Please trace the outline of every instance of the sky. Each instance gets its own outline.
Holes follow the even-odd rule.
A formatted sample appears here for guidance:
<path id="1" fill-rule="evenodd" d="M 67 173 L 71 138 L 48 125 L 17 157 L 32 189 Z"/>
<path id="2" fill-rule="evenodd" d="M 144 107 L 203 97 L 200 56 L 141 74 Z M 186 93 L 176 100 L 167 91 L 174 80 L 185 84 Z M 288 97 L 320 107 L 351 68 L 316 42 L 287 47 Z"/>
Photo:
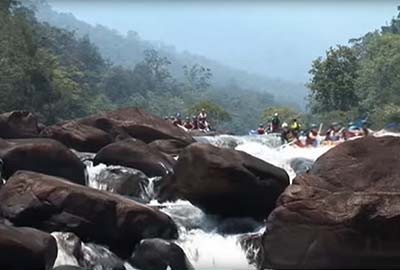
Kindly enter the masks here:
<path id="1" fill-rule="evenodd" d="M 299 1 L 234 1 L 198 1 L 190 0 L 182 1 L 153 0 L 141 1 L 115 0 L 111 1 L 91 0 L 49 0 L 50 4 L 58 11 L 73 13 L 77 18 L 94 25 L 101 24 L 117 30 L 123 34 L 130 30 L 136 31 L 143 39 L 158 41 L 175 46 L 178 51 L 186 50 L 193 53 L 203 55 L 227 65 L 266 76 L 299 82 L 306 82 L 309 77 L 308 72 L 314 59 L 319 56 L 323 56 L 327 49 L 338 44 L 347 44 L 349 39 L 359 37 L 388 23 L 397 13 L 398 1 L 388 0 L 347 1 L 343 0 Z"/>

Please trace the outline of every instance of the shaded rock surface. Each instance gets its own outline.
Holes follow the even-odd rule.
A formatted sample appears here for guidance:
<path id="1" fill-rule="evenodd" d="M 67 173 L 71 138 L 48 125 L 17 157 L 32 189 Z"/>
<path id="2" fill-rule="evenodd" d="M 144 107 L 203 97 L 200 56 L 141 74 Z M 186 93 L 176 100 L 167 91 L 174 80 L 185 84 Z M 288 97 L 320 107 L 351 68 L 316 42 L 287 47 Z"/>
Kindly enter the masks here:
<path id="1" fill-rule="evenodd" d="M 127 135 L 143 141 L 147 143 L 157 140 L 173 139 L 189 143 L 194 141 L 192 137 L 186 132 L 161 118 L 157 117 L 138 108 L 123 108 L 117 110 L 98 115 L 91 116 L 78 121 L 79 123 L 91 126 L 103 130 L 115 138 L 119 135 Z"/>
<path id="2" fill-rule="evenodd" d="M 84 185 L 86 180 L 85 165 L 80 161 L 78 157 L 62 144 L 52 139 L 43 139 L 38 138 L 34 139 L 0 140 L 0 157 L 4 163 L 3 166 L 2 176 L 6 179 L 10 177 L 13 173 L 19 170 L 26 170 L 38 172 L 65 178 L 74 182 Z"/>
<path id="3" fill-rule="evenodd" d="M 160 193 L 160 199 L 164 201 L 168 200 L 185 199 L 202 208 L 209 214 L 216 214 L 225 217 L 252 217 L 258 219 L 263 219 L 274 209 L 276 200 L 289 184 L 289 178 L 286 172 L 281 169 L 243 152 L 230 149 L 221 149 L 208 144 L 194 143 L 183 150 L 174 169 L 174 174 L 166 179 Z"/>
<path id="4" fill-rule="evenodd" d="M 80 265 L 88 269 L 103 270 L 126 270 L 125 266 L 123 261 L 114 254 L 104 247 L 91 243 L 83 244 L 81 252 L 82 252 L 82 256 L 80 260 Z"/>
<path id="5" fill-rule="evenodd" d="M 294 181 L 279 198 L 277 207 L 268 218 L 267 229 L 263 237 L 263 267 L 275 269 L 286 268 L 344 268 L 348 269 L 357 268 L 365 269 L 390 268 L 400 268 L 399 249 L 400 245 L 400 137 L 367 137 L 344 143 L 327 152 L 318 159 L 308 174 L 297 176 Z"/>
<path id="6" fill-rule="evenodd" d="M 0 207 L 2 216 L 19 226 L 30 226 L 47 231 L 66 231 L 73 232 L 81 239 L 86 242 L 95 242 L 109 246 L 112 251 L 122 258 L 130 256 L 136 244 L 142 239 L 158 237 L 170 239 L 177 237 L 177 227 L 170 217 L 157 210 L 135 202 L 121 196 L 74 184 L 55 177 L 31 172 L 21 171 L 13 175 L 0 191 Z"/>
<path id="7" fill-rule="evenodd" d="M 167 154 L 177 156 L 186 146 L 190 145 L 186 142 L 171 139 L 169 140 L 157 140 L 150 143 L 149 146 L 159 151 Z"/>
<path id="8" fill-rule="evenodd" d="M 17 228 L 0 224 L 0 269 L 9 270 L 47 270 L 52 269 L 52 267 L 57 255 L 57 247 L 55 239 L 49 234 L 30 228 Z"/>
<path id="9" fill-rule="evenodd" d="M 134 254 L 128 261 L 132 266 L 141 270 L 165 270 L 169 269 L 174 270 L 192 270 L 193 267 L 186 256 L 183 250 L 177 245 L 171 242 L 166 241 L 162 239 L 146 239 L 141 241 L 136 250 Z"/>
<path id="10" fill-rule="evenodd" d="M 25 111 L 14 111 L 0 114 L 0 137 L 6 139 L 32 138 L 38 137 L 40 132 L 40 125 L 38 124 L 38 120 L 32 113 Z"/>
<path id="11" fill-rule="evenodd" d="M 148 145 L 141 141 L 133 139 L 126 139 L 111 144 L 100 150 L 95 157 L 94 161 L 94 165 L 101 163 L 108 165 L 119 165 L 132 168 L 137 169 L 145 173 L 146 175 L 151 177 L 156 176 L 163 176 L 171 172 L 175 161 L 174 159 L 148 146 Z"/>
<path id="12" fill-rule="evenodd" d="M 102 170 L 95 177 L 92 181 L 91 186 L 96 188 L 96 189 L 108 191 L 122 195 L 139 198 L 144 194 L 149 183 L 149 180 L 146 175 L 142 172 L 138 170 L 130 168 L 119 166 L 108 166 Z"/>
<path id="13" fill-rule="evenodd" d="M 83 152 L 96 152 L 100 150 L 100 149 L 113 141 L 113 138 L 107 133 L 100 129 L 90 126 L 78 123 L 77 121 L 69 121 L 65 122 L 45 128 L 41 133 L 42 137 L 50 138 L 58 141 L 62 143 L 68 147 Z"/>

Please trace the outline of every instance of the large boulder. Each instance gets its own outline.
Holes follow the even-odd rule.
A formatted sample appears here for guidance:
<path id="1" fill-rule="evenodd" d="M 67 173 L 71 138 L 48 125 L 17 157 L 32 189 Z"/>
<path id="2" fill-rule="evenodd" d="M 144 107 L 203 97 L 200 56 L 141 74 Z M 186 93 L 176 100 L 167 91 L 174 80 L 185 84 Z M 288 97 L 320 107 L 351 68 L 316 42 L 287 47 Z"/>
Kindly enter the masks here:
<path id="1" fill-rule="evenodd" d="M 100 129 L 90 126 L 79 123 L 75 121 L 70 121 L 61 123 L 45 128 L 41 133 L 42 137 L 50 138 L 59 141 L 68 147 L 83 152 L 91 152 L 95 153 L 105 146 L 113 141 L 112 137 L 107 133 Z"/>
<path id="2" fill-rule="evenodd" d="M 132 168 L 137 169 L 145 173 L 146 175 L 151 177 L 156 176 L 163 176 L 172 172 L 175 161 L 174 159 L 150 147 L 142 141 L 136 140 L 131 138 L 119 141 L 106 146 L 97 153 L 94 160 L 94 165 L 101 163 L 108 165 L 119 165 Z"/>
<path id="3" fill-rule="evenodd" d="M 149 146 L 157 150 L 167 154 L 175 156 L 179 155 L 182 150 L 187 146 L 190 145 L 186 142 L 175 140 L 170 139 L 172 140 L 157 140 L 150 143 Z"/>
<path id="4" fill-rule="evenodd" d="M 26 139 L 4 140 L 0 139 L 0 157 L 3 162 L 3 169 L 2 174 L 3 178 L 7 179 L 15 172 L 19 170 L 28 170 L 65 178 L 79 184 L 85 184 L 86 174 L 86 170 L 85 165 L 81 162 L 77 156 L 73 154 L 70 150 L 60 143 L 50 139 L 43 139 L 38 138 L 34 139 Z"/>
<path id="5" fill-rule="evenodd" d="M 270 212 L 274 209 L 276 200 L 289 184 L 289 178 L 286 172 L 281 169 L 243 152 L 230 149 L 217 148 L 209 144 L 193 143 L 183 150 L 174 169 L 174 174 L 166 179 L 160 194 L 160 199 L 164 201 L 169 200 L 184 199 L 204 209 L 206 213 L 215 214 L 225 217 L 252 217 L 258 219 L 266 218 Z"/>
<path id="6" fill-rule="evenodd" d="M 6 139 L 31 138 L 38 137 L 40 132 L 40 127 L 37 119 L 32 113 L 25 111 L 13 111 L 6 113 L 0 114 L 0 137 Z"/>
<path id="7" fill-rule="evenodd" d="M 132 257 L 128 261 L 132 266 L 138 269 L 143 270 L 165 270 L 169 269 L 174 270 L 190 270 L 194 269 L 185 254 L 183 250 L 179 246 L 174 243 L 162 239 L 158 239 L 146 239 L 141 241 Z"/>
<path id="8" fill-rule="evenodd" d="M 271 214 L 268 219 L 266 231 L 263 236 L 264 268 L 281 269 L 301 268 L 305 269 L 324 268 L 368 269 L 391 268 L 400 268 L 400 262 L 400 138 L 394 137 L 368 137 L 344 143 L 327 152 L 318 159 L 308 174 L 302 174 L 296 177 L 292 185 L 287 188 L 278 201 L 278 206 Z"/>
<path id="9" fill-rule="evenodd" d="M 31 226 L 46 231 L 66 231 L 75 233 L 79 238 L 86 242 L 90 241 L 109 246 L 111 250 L 121 257 L 126 257 L 130 256 L 134 248 L 142 239 L 158 237 L 171 239 L 177 237 L 177 227 L 170 217 L 157 210 L 138 203 L 118 195 L 74 184 L 59 178 L 32 172 L 19 171 L 10 178 L 0 191 L 0 207 L 2 215 L 18 226 Z"/>
<path id="10" fill-rule="evenodd" d="M 49 234 L 30 228 L 17 228 L 0 224 L 0 269 L 9 270 L 47 270 L 52 269 L 54 263 L 57 255 L 57 245 L 55 239 Z"/>
<path id="11" fill-rule="evenodd" d="M 186 132 L 171 123 L 137 108 L 124 108 L 98 115 L 92 116 L 79 120 L 80 123 L 100 129 L 110 134 L 115 138 L 119 135 L 128 135 L 132 137 L 143 141 L 147 143 L 154 141 L 154 140 L 173 139 L 189 143 L 194 141 L 192 137 Z"/>

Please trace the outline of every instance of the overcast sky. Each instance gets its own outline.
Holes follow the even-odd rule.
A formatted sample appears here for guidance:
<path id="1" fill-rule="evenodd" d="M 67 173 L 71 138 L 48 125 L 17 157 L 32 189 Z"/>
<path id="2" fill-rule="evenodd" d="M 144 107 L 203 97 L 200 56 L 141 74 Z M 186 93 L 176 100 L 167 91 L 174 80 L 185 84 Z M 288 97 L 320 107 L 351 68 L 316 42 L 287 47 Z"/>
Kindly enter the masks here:
<path id="1" fill-rule="evenodd" d="M 73 13 L 77 18 L 92 24 L 103 24 L 124 33 L 130 30 L 137 31 L 142 38 L 173 45 L 179 50 L 185 50 L 217 60 L 225 64 L 261 74 L 284 79 L 303 82 L 307 80 L 311 61 L 324 53 L 326 49 L 337 44 L 346 44 L 349 39 L 360 36 L 389 22 L 397 13 L 398 2 L 390 0 L 362 1 L 251 1 L 145 1 L 55 0 L 49 0 L 55 10 Z"/>

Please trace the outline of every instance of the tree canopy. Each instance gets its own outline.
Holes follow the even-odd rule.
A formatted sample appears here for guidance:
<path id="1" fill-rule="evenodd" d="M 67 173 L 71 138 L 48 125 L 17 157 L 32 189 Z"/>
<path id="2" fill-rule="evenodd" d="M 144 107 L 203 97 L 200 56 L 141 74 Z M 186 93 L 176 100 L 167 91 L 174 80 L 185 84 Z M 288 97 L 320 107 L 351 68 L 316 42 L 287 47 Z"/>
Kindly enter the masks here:
<path id="1" fill-rule="evenodd" d="M 398 15 L 388 26 L 384 26 L 381 30 L 370 32 L 360 38 L 351 40 L 350 46 L 339 46 L 328 50 L 325 58 L 319 58 L 314 61 L 310 70 L 311 78 L 308 85 L 310 89 L 309 104 L 312 112 L 320 116 L 335 115 L 339 118 L 344 113 L 355 118 L 363 118 L 368 117 L 376 128 L 380 128 L 392 122 L 398 122 L 399 111 L 397 109 L 400 105 L 400 20 Z"/>
<path id="2" fill-rule="evenodd" d="M 130 67 L 117 65 L 105 60 L 88 36 L 79 36 L 75 33 L 37 21 L 32 10 L 18 5 L 8 6 L 14 1 L 10 1 L 0 9 L 0 110 L 4 112 L 19 109 L 35 112 L 47 125 L 61 120 L 81 117 L 93 113 L 123 106 L 137 106 L 161 116 L 170 115 L 205 108 L 209 111 L 210 119 L 214 127 L 226 129 L 233 132 L 245 132 L 257 125 L 259 115 L 263 107 L 274 103 L 273 97 L 269 94 L 250 89 L 246 91 L 234 84 L 218 87 L 212 85 L 211 80 L 214 76 L 212 69 L 193 62 L 181 66 L 181 76 L 176 78 L 171 71 L 173 61 L 156 49 L 144 48 L 142 60 Z M 135 38 L 132 32 L 128 38 Z"/>

